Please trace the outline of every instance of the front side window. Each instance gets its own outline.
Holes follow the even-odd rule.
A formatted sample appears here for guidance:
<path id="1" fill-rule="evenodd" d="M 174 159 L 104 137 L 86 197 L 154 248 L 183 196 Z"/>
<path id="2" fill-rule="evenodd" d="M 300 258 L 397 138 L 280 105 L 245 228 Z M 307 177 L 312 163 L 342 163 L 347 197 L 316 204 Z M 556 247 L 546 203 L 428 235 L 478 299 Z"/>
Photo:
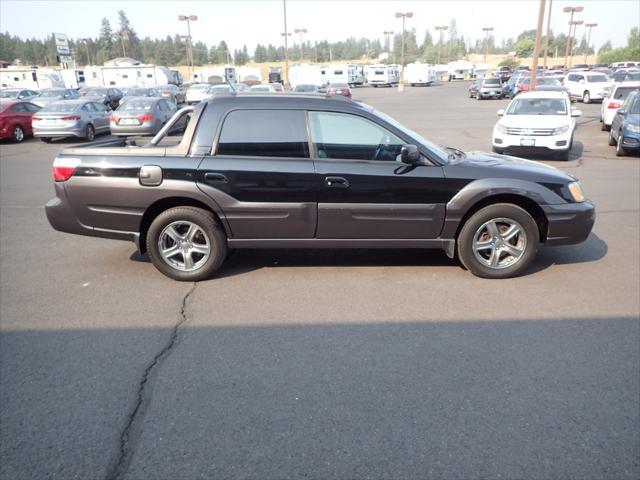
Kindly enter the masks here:
<path id="1" fill-rule="evenodd" d="M 389 131 L 367 119 L 354 115 L 330 112 L 313 112 L 309 113 L 309 126 L 311 134 L 311 138 L 319 158 L 365 160 L 395 161 L 400 153 L 401 148 L 406 143 Z"/>
<path id="2" fill-rule="evenodd" d="M 224 122 L 218 144 L 217 155 L 309 158 L 308 144 L 303 111 L 299 110 L 236 110 L 229 113 Z"/>

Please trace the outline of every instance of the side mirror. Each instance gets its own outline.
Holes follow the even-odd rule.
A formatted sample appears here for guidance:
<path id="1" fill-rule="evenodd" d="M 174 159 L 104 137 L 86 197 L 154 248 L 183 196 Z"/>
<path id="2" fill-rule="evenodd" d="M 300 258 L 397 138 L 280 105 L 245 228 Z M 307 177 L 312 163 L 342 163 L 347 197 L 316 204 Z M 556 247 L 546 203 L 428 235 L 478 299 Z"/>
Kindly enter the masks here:
<path id="1" fill-rule="evenodd" d="M 400 154 L 401 160 L 404 163 L 412 165 L 416 163 L 420 158 L 420 153 L 417 147 L 411 144 L 402 145 Z"/>
<path id="2" fill-rule="evenodd" d="M 571 109 L 571 117 L 580 117 L 582 114 L 581 110 L 575 109 Z"/>
<path id="3" fill-rule="evenodd" d="M 623 109 L 621 108 L 616 111 L 616 115 L 625 115 L 626 111 Z"/>
<path id="4" fill-rule="evenodd" d="M 503 116 L 505 111 L 504 109 L 500 109 L 497 111 L 497 115 L 499 116 Z"/>

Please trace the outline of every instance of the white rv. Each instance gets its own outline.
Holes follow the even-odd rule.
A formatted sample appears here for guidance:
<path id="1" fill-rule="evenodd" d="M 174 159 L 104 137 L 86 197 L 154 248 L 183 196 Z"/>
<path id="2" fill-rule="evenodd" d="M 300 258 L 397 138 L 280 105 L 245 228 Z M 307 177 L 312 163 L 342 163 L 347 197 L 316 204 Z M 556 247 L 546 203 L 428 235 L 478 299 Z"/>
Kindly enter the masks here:
<path id="1" fill-rule="evenodd" d="M 244 66 L 237 68 L 238 82 L 244 83 L 248 85 L 254 85 L 262 83 L 261 69 L 256 67 L 249 67 Z"/>
<path id="2" fill-rule="evenodd" d="M 399 81 L 399 70 L 398 65 L 387 65 L 381 64 L 379 65 L 371 65 L 366 67 L 366 76 L 367 82 L 375 87 L 382 86 L 391 86 L 397 84 Z"/>
<path id="3" fill-rule="evenodd" d="M 28 68 L 20 67 L 7 67 L 0 70 L 0 85 L 2 88 L 9 87 L 14 87 L 36 89 L 41 89 L 55 87 L 65 88 L 65 84 L 60 72 L 49 69 L 42 69 L 35 67 Z"/>
<path id="4" fill-rule="evenodd" d="M 406 66 L 404 72 L 404 81 L 412 86 L 424 85 L 428 86 L 436 81 L 436 70 L 434 66 L 426 63 L 415 62 Z"/>
<path id="5" fill-rule="evenodd" d="M 470 79 L 474 72 L 474 65 L 468 61 L 462 60 L 457 60 L 449 63 L 449 74 L 452 79 L 457 79 L 461 80 Z"/>
<path id="6" fill-rule="evenodd" d="M 322 77 L 322 68 L 318 66 L 306 64 L 294 65 L 289 70 L 289 82 L 292 88 L 294 88 L 299 85 L 314 85 L 319 88 L 323 87 L 325 83 Z"/>
<path id="7" fill-rule="evenodd" d="M 351 64 L 352 65 L 342 64 L 335 64 L 324 67 L 326 72 L 326 80 L 329 84 L 336 83 L 345 83 L 351 86 L 362 85 L 365 80 L 364 69 L 362 66 Z"/>
<path id="8" fill-rule="evenodd" d="M 481 63 L 479 64 L 475 64 L 474 67 L 473 73 L 473 77 L 486 77 L 492 68 L 489 64 L 485 63 Z"/>
<path id="9" fill-rule="evenodd" d="M 220 67 L 206 67 L 195 70 L 192 77 L 192 83 L 200 83 L 221 84 L 226 83 L 225 75 L 230 75 L 232 81 L 235 82 L 238 76 L 235 67 L 227 66 L 222 66 Z"/>

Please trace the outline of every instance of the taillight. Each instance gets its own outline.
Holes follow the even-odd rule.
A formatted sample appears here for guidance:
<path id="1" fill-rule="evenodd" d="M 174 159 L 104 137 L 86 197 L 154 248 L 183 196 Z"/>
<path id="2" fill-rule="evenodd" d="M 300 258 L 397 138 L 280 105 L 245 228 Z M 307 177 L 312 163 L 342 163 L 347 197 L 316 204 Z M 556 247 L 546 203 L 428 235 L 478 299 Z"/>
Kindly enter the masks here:
<path id="1" fill-rule="evenodd" d="M 33 120 L 38 121 L 43 119 L 41 117 L 33 116 L 32 117 L 32 122 Z"/>
<path id="2" fill-rule="evenodd" d="M 80 159 L 76 158 L 55 158 L 53 165 L 53 175 L 54 181 L 59 182 L 67 181 L 74 174 L 75 170 L 80 163 Z"/>
<path id="3" fill-rule="evenodd" d="M 80 120 L 80 118 L 82 117 L 73 115 L 71 116 L 62 117 L 61 120 Z"/>
<path id="4" fill-rule="evenodd" d="M 138 120 L 142 121 L 142 122 L 146 121 L 150 121 L 154 118 L 152 114 L 148 113 L 146 114 L 145 114 L 138 116 Z"/>
<path id="5" fill-rule="evenodd" d="M 617 109 L 621 107 L 621 104 L 617 102 L 610 102 L 607 108 L 610 109 Z"/>
<path id="6" fill-rule="evenodd" d="M 109 121 L 112 122 L 117 122 L 119 118 L 118 116 L 114 115 L 110 115 L 109 117 Z"/>

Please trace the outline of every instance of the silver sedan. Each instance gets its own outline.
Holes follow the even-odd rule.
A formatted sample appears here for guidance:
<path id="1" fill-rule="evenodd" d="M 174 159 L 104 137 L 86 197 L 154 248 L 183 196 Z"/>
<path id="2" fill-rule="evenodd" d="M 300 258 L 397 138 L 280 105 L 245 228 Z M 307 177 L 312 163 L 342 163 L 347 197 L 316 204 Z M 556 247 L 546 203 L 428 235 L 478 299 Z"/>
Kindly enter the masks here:
<path id="1" fill-rule="evenodd" d="M 33 135 L 48 143 L 54 138 L 69 137 L 85 138 L 90 141 L 94 140 L 96 134 L 109 131 L 109 115 L 111 111 L 101 103 L 85 99 L 69 100 L 50 103 L 32 117 Z"/>
<path id="2" fill-rule="evenodd" d="M 39 96 L 35 97 L 31 101 L 41 107 L 44 107 L 49 104 L 62 100 L 79 99 L 80 95 L 78 91 L 73 89 L 57 88 L 49 88 L 41 91 Z"/>
<path id="3" fill-rule="evenodd" d="M 139 97 L 123 97 L 122 102 L 115 112 L 110 116 L 110 128 L 112 135 L 124 136 L 131 135 L 155 135 L 177 110 L 175 103 L 163 98 Z"/>

